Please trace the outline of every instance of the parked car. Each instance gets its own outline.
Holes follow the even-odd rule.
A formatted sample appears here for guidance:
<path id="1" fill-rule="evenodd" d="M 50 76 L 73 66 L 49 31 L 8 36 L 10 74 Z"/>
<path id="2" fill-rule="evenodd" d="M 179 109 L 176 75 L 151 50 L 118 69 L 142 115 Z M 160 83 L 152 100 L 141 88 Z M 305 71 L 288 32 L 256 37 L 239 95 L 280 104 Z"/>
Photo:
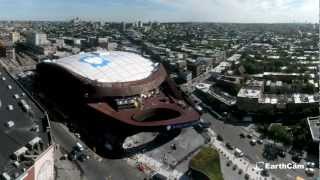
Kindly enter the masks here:
<path id="1" fill-rule="evenodd" d="M 75 146 L 73 147 L 74 149 L 75 150 L 80 152 L 84 150 L 84 148 L 82 144 L 78 142 L 77 142 Z"/>
<path id="2" fill-rule="evenodd" d="M 259 144 L 263 144 L 263 140 L 262 139 L 258 139 L 257 142 Z"/>
<path id="3" fill-rule="evenodd" d="M 237 165 L 234 165 L 232 168 L 232 170 L 236 170 L 237 169 Z"/>
<path id="4" fill-rule="evenodd" d="M 267 177 L 271 176 L 270 175 L 269 171 L 268 171 L 264 169 L 264 170 L 261 171 L 261 175 Z"/>
<path id="5" fill-rule="evenodd" d="M 230 166 L 232 163 L 232 161 L 230 159 L 226 164 L 226 166 Z"/>
<path id="6" fill-rule="evenodd" d="M 81 137 L 80 133 L 74 133 L 75 137 L 79 139 L 81 138 Z"/>
<path id="7" fill-rule="evenodd" d="M 314 168 L 315 167 L 315 163 L 313 162 L 306 162 L 306 166 L 309 168 Z"/>
<path id="8" fill-rule="evenodd" d="M 312 168 L 305 168 L 305 171 L 307 175 L 312 176 L 314 175 L 314 169 Z"/>
<path id="9" fill-rule="evenodd" d="M 252 137 L 252 135 L 251 134 L 247 134 L 247 138 L 251 139 Z"/>
<path id="10" fill-rule="evenodd" d="M 206 121 L 202 119 L 199 120 L 201 121 L 197 124 L 203 128 L 209 128 L 211 126 L 211 122 Z"/>
<path id="11" fill-rule="evenodd" d="M 72 161 L 74 161 L 78 159 L 81 154 L 79 151 L 73 150 L 68 154 L 68 159 Z"/>
<path id="12" fill-rule="evenodd" d="M 250 144 L 254 146 L 255 144 L 256 146 L 257 141 L 254 139 L 253 138 L 250 142 Z"/>
<path id="13" fill-rule="evenodd" d="M 231 150 L 235 149 L 233 148 L 235 147 L 230 144 L 231 143 L 226 143 L 226 147 Z"/>
<path id="14" fill-rule="evenodd" d="M 245 134 L 244 133 L 240 133 L 240 135 L 239 135 L 241 138 L 245 138 Z"/>
<path id="15" fill-rule="evenodd" d="M 297 163 L 299 163 L 301 161 L 301 157 L 298 155 L 293 155 L 292 158 L 293 161 Z"/>
<path id="16" fill-rule="evenodd" d="M 222 141 L 223 141 L 223 137 L 221 135 L 217 135 L 217 140 Z"/>
<path id="17" fill-rule="evenodd" d="M 196 103 L 195 108 L 199 113 L 203 113 L 203 109 L 198 103 L 197 105 Z"/>
<path id="18" fill-rule="evenodd" d="M 165 176 L 156 172 L 151 175 L 151 180 L 165 180 L 169 179 Z"/>
<path id="19" fill-rule="evenodd" d="M 286 156 L 286 152 L 282 150 L 280 150 L 278 154 L 281 158 L 285 158 Z"/>
<path id="20" fill-rule="evenodd" d="M 83 162 L 90 159 L 90 157 L 86 154 L 82 153 L 78 158 L 79 161 Z"/>
<path id="21" fill-rule="evenodd" d="M 240 149 L 236 148 L 235 149 L 235 153 L 234 151 L 235 156 L 239 157 L 243 157 L 244 155 L 244 154 Z"/>

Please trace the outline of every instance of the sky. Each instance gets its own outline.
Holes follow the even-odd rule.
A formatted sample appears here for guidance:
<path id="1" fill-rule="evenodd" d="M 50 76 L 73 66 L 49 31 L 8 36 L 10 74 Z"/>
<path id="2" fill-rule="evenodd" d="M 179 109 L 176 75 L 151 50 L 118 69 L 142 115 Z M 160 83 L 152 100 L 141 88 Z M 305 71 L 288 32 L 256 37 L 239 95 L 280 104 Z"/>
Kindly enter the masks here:
<path id="1" fill-rule="evenodd" d="M 69 20 L 76 17 L 85 20 L 112 21 L 120 21 L 131 22 L 140 20 L 145 21 L 176 22 L 186 21 L 205 22 L 228 22 L 251 23 L 270 23 L 303 22 L 317 22 L 319 15 L 318 11 L 319 7 L 318 0 L 0 0 L 0 20 Z"/>

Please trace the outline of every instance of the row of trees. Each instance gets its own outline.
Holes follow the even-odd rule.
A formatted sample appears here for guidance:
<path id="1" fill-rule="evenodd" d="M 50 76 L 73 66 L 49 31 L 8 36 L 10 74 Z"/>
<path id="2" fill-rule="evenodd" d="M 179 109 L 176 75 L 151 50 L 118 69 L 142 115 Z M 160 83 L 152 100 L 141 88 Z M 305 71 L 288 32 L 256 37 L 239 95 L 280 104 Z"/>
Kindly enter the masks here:
<path id="1" fill-rule="evenodd" d="M 297 124 L 290 126 L 286 126 L 279 124 L 273 124 L 270 128 L 267 124 L 260 126 L 260 129 L 264 135 L 268 137 L 276 142 L 278 142 L 282 143 L 287 146 L 292 146 L 294 149 L 303 150 L 303 149 L 312 151 L 312 147 L 314 146 L 308 125 L 306 121 L 307 120 L 302 120 L 297 123 Z"/>

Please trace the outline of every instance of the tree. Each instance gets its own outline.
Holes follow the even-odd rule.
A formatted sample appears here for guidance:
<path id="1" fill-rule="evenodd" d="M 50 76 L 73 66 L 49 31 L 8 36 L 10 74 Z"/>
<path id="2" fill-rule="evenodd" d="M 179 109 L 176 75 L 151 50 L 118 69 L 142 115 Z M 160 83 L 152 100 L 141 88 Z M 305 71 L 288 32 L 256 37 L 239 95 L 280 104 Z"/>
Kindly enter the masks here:
<path id="1" fill-rule="evenodd" d="M 273 124 L 269 130 L 269 134 L 273 140 L 277 142 L 281 142 L 286 145 L 288 145 L 292 143 L 293 139 L 292 137 L 286 128 L 286 127 L 279 124 L 275 124 L 274 126 Z"/>

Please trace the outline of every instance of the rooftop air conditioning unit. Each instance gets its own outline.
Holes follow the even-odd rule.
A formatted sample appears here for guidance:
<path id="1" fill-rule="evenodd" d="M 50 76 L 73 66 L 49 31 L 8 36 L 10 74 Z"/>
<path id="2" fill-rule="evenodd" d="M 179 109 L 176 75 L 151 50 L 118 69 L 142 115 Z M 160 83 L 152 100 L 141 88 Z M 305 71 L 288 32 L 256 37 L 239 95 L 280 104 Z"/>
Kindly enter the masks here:
<path id="1" fill-rule="evenodd" d="M 8 128 L 12 128 L 15 124 L 14 121 L 8 121 L 7 123 L 6 121 L 6 125 Z"/>
<path id="2" fill-rule="evenodd" d="M 39 137 L 35 137 L 35 138 L 28 142 L 28 144 L 32 149 L 35 145 L 39 144 L 39 143 L 42 139 Z"/>
<path id="3" fill-rule="evenodd" d="M 24 155 L 28 150 L 24 145 L 23 147 L 22 147 L 13 153 L 14 158 L 17 160 L 18 160 L 20 156 Z"/>
<path id="4" fill-rule="evenodd" d="M 9 174 L 5 172 L 1 174 L 1 179 L 6 180 L 11 180 L 11 178 Z"/>

